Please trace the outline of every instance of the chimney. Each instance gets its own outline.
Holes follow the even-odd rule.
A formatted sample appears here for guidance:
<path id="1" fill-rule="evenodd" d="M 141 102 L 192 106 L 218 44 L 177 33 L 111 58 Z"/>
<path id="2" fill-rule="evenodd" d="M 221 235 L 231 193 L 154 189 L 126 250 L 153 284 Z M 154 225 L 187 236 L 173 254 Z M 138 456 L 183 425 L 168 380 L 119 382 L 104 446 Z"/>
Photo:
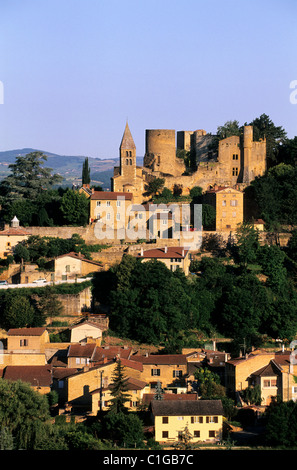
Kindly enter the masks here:
<path id="1" fill-rule="evenodd" d="M 164 253 L 167 253 L 168 251 L 168 249 L 166 245 L 164 248 Z"/>
<path id="2" fill-rule="evenodd" d="M 143 256 L 144 253 L 143 248 L 142 246 L 140 255 Z"/>

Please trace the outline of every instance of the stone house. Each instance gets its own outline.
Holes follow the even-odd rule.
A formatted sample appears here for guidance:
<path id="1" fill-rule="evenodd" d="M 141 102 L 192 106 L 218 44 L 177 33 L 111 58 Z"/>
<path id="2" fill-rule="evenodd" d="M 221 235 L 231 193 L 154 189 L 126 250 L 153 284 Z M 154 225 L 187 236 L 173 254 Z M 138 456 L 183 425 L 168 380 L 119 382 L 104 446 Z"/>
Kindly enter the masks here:
<path id="1" fill-rule="evenodd" d="M 174 271 L 179 268 L 184 272 L 186 276 L 189 274 L 189 269 L 191 261 L 189 254 L 189 250 L 181 246 L 174 247 L 168 246 L 170 247 L 157 248 L 146 250 L 141 249 L 141 251 L 137 257 L 141 262 L 145 262 L 151 260 L 156 260 L 164 263 L 169 270 Z"/>
<path id="2" fill-rule="evenodd" d="M 187 391 L 188 365 L 186 356 L 181 354 L 163 355 L 158 355 L 153 354 L 145 356 L 135 355 L 133 357 L 133 361 L 139 362 L 143 368 L 141 375 L 141 379 L 148 383 L 150 387 L 150 390 L 154 390 L 158 382 L 160 382 L 163 389 L 177 393 L 183 392 L 186 393 Z"/>
<path id="3" fill-rule="evenodd" d="M 102 270 L 102 265 L 100 262 L 87 259 L 81 253 L 72 252 L 65 254 L 61 255 L 55 258 L 54 263 L 54 281 L 65 281 L 70 279 L 74 279 L 78 277 L 83 277 L 95 272 Z"/>
<path id="4" fill-rule="evenodd" d="M 249 384 L 252 386 L 259 385 L 261 390 L 262 405 L 267 406 L 278 397 L 285 401 L 294 400 L 292 401 L 297 401 L 297 385 L 295 377 L 297 376 L 297 365 L 291 360 L 291 356 L 288 352 L 287 354 L 281 354 L 275 355 L 275 358 L 270 360 L 268 364 L 252 373 L 249 378 Z"/>
<path id="5" fill-rule="evenodd" d="M 297 374 L 297 369 L 295 364 L 290 361 L 291 353 L 283 350 L 275 352 L 268 352 L 260 350 L 255 350 L 250 353 L 240 357 L 232 359 L 226 362 L 225 367 L 225 384 L 227 393 L 233 396 L 250 386 L 260 385 L 264 404 L 270 403 L 271 400 L 278 395 L 284 400 L 295 399 L 297 391 L 294 379 L 294 374 Z"/>
<path id="6" fill-rule="evenodd" d="M 32 388 L 42 394 L 46 394 L 51 391 L 52 379 L 52 370 L 50 365 L 46 364 L 47 365 L 36 365 L 8 366 L 4 368 L 2 376 L 3 380 L 17 381 L 19 380 L 23 382 L 29 383 Z"/>
<path id="7" fill-rule="evenodd" d="M 49 341 L 49 335 L 47 329 L 44 327 L 39 327 L 33 328 L 19 328 L 9 329 L 7 335 L 7 350 L 15 352 L 40 352 L 44 353 L 46 345 Z"/>
<path id="8" fill-rule="evenodd" d="M 11 225 L 5 225 L 4 229 L 0 231 L 0 258 L 5 258 L 8 256 L 13 254 L 13 248 L 19 243 L 27 239 L 31 234 L 24 228 L 19 226 L 19 220 L 15 217 L 11 220 Z"/>
<path id="9" fill-rule="evenodd" d="M 201 441 L 206 442 L 216 442 L 222 439 L 223 423 L 223 407 L 220 400 L 169 400 L 153 400 L 151 403 L 151 411 L 154 422 L 155 436 L 155 440 L 160 443 L 171 443 L 178 442 L 187 427 L 192 437 L 191 442 L 193 443 Z"/>
<path id="10" fill-rule="evenodd" d="M 70 342 L 73 343 L 86 342 L 89 337 L 95 340 L 97 345 L 101 344 L 103 328 L 98 325 L 98 323 L 87 320 L 83 321 L 74 325 L 69 328 L 70 332 Z"/>
<path id="11" fill-rule="evenodd" d="M 243 223 L 244 214 L 243 209 L 243 192 L 231 187 L 224 187 L 214 186 L 214 188 L 205 192 L 203 198 L 204 202 L 214 207 L 216 212 L 215 225 L 213 228 L 217 231 L 236 231 L 238 225 Z"/>

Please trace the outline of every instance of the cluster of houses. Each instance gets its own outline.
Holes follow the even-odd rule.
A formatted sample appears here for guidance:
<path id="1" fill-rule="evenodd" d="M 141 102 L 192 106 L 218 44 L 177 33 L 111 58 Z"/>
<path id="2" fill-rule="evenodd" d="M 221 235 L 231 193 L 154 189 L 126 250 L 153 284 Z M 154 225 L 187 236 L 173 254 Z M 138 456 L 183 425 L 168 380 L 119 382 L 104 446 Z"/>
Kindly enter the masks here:
<path id="1" fill-rule="evenodd" d="M 246 406 L 239 394 L 249 386 L 259 385 L 261 389 L 262 403 L 262 411 L 279 395 L 284 401 L 297 399 L 297 386 L 295 379 L 297 372 L 293 353 L 284 349 L 274 352 L 257 350 L 232 360 L 229 354 L 212 349 L 184 350 L 182 354 L 156 354 L 140 353 L 128 347 L 102 345 L 102 330 L 97 323 L 89 320 L 83 320 L 70 326 L 70 341 L 66 343 L 51 343 L 47 328 L 30 328 L 10 329 L 1 341 L 0 360 L 0 376 L 5 380 L 21 380 L 30 384 L 33 389 L 43 394 L 56 391 L 59 398 L 58 408 L 60 414 L 68 413 L 80 416 L 85 414 L 96 415 L 100 411 L 108 410 L 111 395 L 110 386 L 113 381 L 114 373 L 118 360 L 122 364 L 127 381 L 129 400 L 126 405 L 132 411 L 147 406 L 151 413 L 155 438 L 158 442 L 169 443 L 178 440 L 180 434 L 187 427 L 193 437 L 193 441 L 217 441 L 221 439 L 223 426 L 223 409 L 221 400 L 200 400 L 195 373 L 200 367 L 207 368 L 219 374 L 228 394 L 236 399 L 239 406 Z M 156 389 L 162 389 L 162 400 L 156 400 Z"/>

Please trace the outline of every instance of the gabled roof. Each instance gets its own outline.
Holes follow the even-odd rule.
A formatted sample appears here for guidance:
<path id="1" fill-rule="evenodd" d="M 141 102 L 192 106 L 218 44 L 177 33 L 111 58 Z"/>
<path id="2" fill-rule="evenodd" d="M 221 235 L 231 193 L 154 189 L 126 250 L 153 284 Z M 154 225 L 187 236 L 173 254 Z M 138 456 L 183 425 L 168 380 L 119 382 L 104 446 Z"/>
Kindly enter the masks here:
<path id="1" fill-rule="evenodd" d="M 44 327 L 35 327 L 37 328 L 31 327 L 33 328 L 17 328 L 9 329 L 7 334 L 9 335 L 7 336 L 41 336 L 46 330 L 46 328 Z"/>
<path id="2" fill-rule="evenodd" d="M 28 383 L 33 386 L 48 387 L 52 384 L 52 376 L 51 372 L 52 370 L 50 365 L 45 365 L 43 366 L 8 366 L 4 369 L 3 374 L 3 378 L 7 380 L 15 381 L 20 380 Z"/>
<path id="3" fill-rule="evenodd" d="M 144 251 L 143 254 L 138 254 L 138 258 L 162 259 L 178 258 L 183 259 L 185 258 L 188 252 L 188 250 L 183 247 L 166 247 L 162 248 L 156 248 Z"/>
<path id="4" fill-rule="evenodd" d="M 270 376 L 281 375 L 281 373 L 280 369 L 277 365 L 273 360 L 271 360 L 268 365 L 267 365 L 252 373 L 251 375 L 255 376 L 266 377 Z"/>
<path id="5" fill-rule="evenodd" d="M 124 150 L 135 149 L 136 147 L 134 141 L 127 122 L 125 128 L 121 142 L 120 147 L 120 149 L 126 149 Z"/>
<path id="6" fill-rule="evenodd" d="M 3 236 L 28 236 L 32 234 L 24 229 L 20 228 L 9 227 L 9 228 L 2 230 L 0 230 L 0 235 Z"/>
<path id="7" fill-rule="evenodd" d="M 163 399 L 163 400 L 172 401 L 197 401 L 199 396 L 195 393 L 191 394 L 182 393 L 178 394 L 174 393 L 165 393 L 162 395 Z M 155 394 L 143 394 L 142 401 L 143 403 L 148 404 L 152 401 L 154 400 Z"/>
<path id="8" fill-rule="evenodd" d="M 112 360 L 118 357 L 122 360 L 123 359 L 129 359 L 132 352 L 132 348 L 126 348 L 119 346 L 108 346 L 104 347 L 97 347 L 94 355 L 93 360 L 94 362 L 102 360 L 105 358 L 109 359 L 107 360 Z"/>
<path id="9" fill-rule="evenodd" d="M 158 355 L 150 354 L 152 355 L 145 356 L 137 355 L 133 356 L 133 360 L 141 362 L 142 364 L 163 365 L 187 365 L 187 358 L 185 355 L 179 354 L 173 355 L 175 354 L 169 355 Z"/>
<path id="10" fill-rule="evenodd" d="M 68 253 L 67 253 L 57 256 L 56 259 L 60 259 L 65 257 L 69 257 L 80 260 L 80 261 L 89 263 L 100 266 L 102 265 L 101 263 L 96 261 L 90 260 L 84 257 L 84 256 L 79 253 L 75 252 L 70 252 Z"/>
<path id="11" fill-rule="evenodd" d="M 96 348 L 96 343 L 87 343 L 85 344 L 70 344 L 68 352 L 68 357 L 80 357 L 91 358 L 93 355 Z"/>
<path id="12" fill-rule="evenodd" d="M 74 328 L 85 327 L 83 326 L 87 325 L 91 326 L 100 330 L 102 329 L 99 325 L 98 323 L 87 320 L 83 320 L 85 321 L 76 324 L 69 327 L 69 330 L 76 329 Z"/>
<path id="13" fill-rule="evenodd" d="M 94 200 L 117 200 L 117 198 L 122 197 L 129 200 L 132 200 L 133 196 L 133 194 L 128 192 L 120 192 L 102 191 L 94 191 L 89 199 Z"/>
<path id="14" fill-rule="evenodd" d="M 191 400 L 184 401 L 174 400 L 152 400 L 151 405 L 152 411 L 154 415 L 163 416 L 184 416 L 207 415 L 223 415 L 223 408 L 221 400 L 199 400 L 195 401 Z"/>

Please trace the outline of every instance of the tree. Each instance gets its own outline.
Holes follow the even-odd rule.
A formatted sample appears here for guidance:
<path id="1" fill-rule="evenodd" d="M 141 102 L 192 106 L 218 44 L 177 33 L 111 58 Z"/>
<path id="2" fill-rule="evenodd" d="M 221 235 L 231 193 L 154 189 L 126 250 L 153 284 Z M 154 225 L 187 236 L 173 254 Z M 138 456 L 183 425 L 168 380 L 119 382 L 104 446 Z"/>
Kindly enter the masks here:
<path id="1" fill-rule="evenodd" d="M 33 152 L 23 156 L 17 156 L 15 163 L 8 165 L 11 172 L 0 184 L 0 192 L 9 202 L 18 199 L 24 198 L 32 201 L 40 194 L 62 180 L 61 176 L 57 174 L 51 175 L 51 168 L 46 168 L 41 165 L 47 160 L 47 156 L 41 152 Z"/>
<path id="2" fill-rule="evenodd" d="M 252 387 L 248 387 L 241 392 L 244 401 L 249 405 L 261 405 L 262 401 L 261 394 L 261 389 L 259 385 L 257 385 Z"/>
<path id="3" fill-rule="evenodd" d="M 154 400 L 163 400 L 163 396 L 164 394 L 161 384 L 161 383 L 158 379 L 157 384 L 155 389 Z"/>
<path id="4" fill-rule="evenodd" d="M 249 125 L 253 125 L 253 132 L 254 140 L 257 141 L 260 139 L 266 139 L 266 154 L 269 161 L 269 165 L 278 163 L 278 155 L 280 146 L 286 141 L 286 131 L 280 126 L 276 126 L 269 117 L 267 114 L 263 114 L 259 117 L 254 119 Z"/>
<path id="5" fill-rule="evenodd" d="M 143 424 L 139 417 L 131 412 L 127 413 L 122 411 L 118 413 L 107 413 L 103 420 L 104 432 L 105 436 L 112 441 L 117 443 L 119 446 L 127 448 L 144 447 L 144 442 Z"/>
<path id="6" fill-rule="evenodd" d="M 130 396 L 127 392 L 128 388 L 127 383 L 128 379 L 124 376 L 124 367 L 119 359 L 115 368 L 110 387 L 111 394 L 113 397 L 110 401 L 109 413 L 127 413 L 128 411 L 127 406 L 126 408 L 125 403 L 129 401 Z"/>
<path id="7" fill-rule="evenodd" d="M 251 225 L 247 223 L 242 223 L 236 231 L 236 246 L 238 259 L 239 263 L 245 267 L 250 263 L 254 263 L 257 259 L 257 254 L 260 246 L 259 243 L 259 238 L 258 231 Z"/>
<path id="8" fill-rule="evenodd" d="M 150 195 L 154 196 L 161 191 L 164 185 L 165 181 L 165 179 L 163 178 L 155 178 L 149 182 L 146 189 L 147 194 Z"/>
<path id="9" fill-rule="evenodd" d="M 297 432 L 297 428 L 296 424 L 297 420 L 297 411 L 296 402 L 292 401 L 292 400 L 285 402 L 278 400 L 274 403 L 271 403 L 265 414 L 266 421 L 265 432 L 265 442 L 267 445 L 280 447 L 284 446 L 289 448 L 296 446 Z"/>
<path id="10" fill-rule="evenodd" d="M 82 173 L 82 183 L 83 185 L 88 184 L 90 184 L 91 179 L 90 176 L 90 169 L 88 159 L 88 157 L 86 157 L 83 164 Z"/>
<path id="11" fill-rule="evenodd" d="M 45 426 L 49 421 L 50 417 L 49 412 L 49 406 L 46 396 L 32 390 L 29 384 L 19 381 L 13 382 L 0 378 L 0 420 L 1 424 L 12 436 L 14 440 L 14 448 L 19 449 L 34 449 L 37 441 L 42 433 L 45 432 Z"/>
<path id="12" fill-rule="evenodd" d="M 13 328 L 18 328 L 29 327 L 33 325 L 35 312 L 33 307 L 32 307 L 28 298 L 18 293 L 13 292 L 7 292 L 5 296 L 3 312 L 1 320 L 1 326 L 6 329 Z"/>
<path id="13" fill-rule="evenodd" d="M 87 197 L 82 193 L 69 189 L 68 189 L 62 198 L 60 207 L 66 224 L 75 225 L 85 225 L 88 223 L 89 215 L 89 201 Z"/>

